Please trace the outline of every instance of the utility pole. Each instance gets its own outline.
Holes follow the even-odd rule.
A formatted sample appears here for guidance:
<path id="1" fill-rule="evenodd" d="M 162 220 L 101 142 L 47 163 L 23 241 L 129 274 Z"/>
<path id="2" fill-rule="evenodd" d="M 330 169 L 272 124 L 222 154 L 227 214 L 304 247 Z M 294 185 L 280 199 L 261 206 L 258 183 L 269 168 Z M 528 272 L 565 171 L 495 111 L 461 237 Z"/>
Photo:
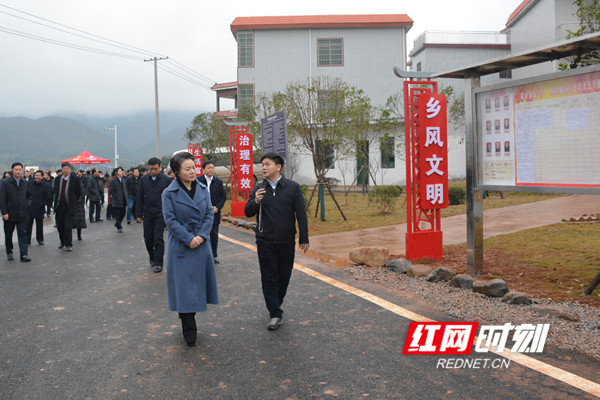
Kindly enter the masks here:
<path id="1" fill-rule="evenodd" d="M 115 168 L 118 167 L 118 158 L 119 158 L 117 150 L 117 125 L 116 125 L 112 128 L 104 128 L 105 131 L 110 130 L 114 130 L 114 143 L 115 161 Z"/>
<path id="2" fill-rule="evenodd" d="M 144 62 L 154 61 L 154 70 L 155 92 L 155 111 L 156 117 L 155 115 L 156 121 L 156 154 L 159 159 L 161 158 L 160 139 L 159 111 L 158 92 L 157 64 L 157 61 L 164 60 L 168 59 L 168 57 L 163 57 L 159 58 L 155 57 L 150 59 L 145 59 Z"/>

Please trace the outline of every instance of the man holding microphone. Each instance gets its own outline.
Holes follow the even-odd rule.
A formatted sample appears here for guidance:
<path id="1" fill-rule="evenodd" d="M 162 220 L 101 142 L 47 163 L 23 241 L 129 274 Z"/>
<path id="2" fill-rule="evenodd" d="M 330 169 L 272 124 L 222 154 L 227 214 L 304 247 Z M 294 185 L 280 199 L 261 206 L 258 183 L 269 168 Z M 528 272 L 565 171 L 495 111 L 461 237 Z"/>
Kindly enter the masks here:
<path id="1" fill-rule="evenodd" d="M 283 312 L 281 308 L 291 276 L 294 261 L 295 249 L 296 220 L 298 224 L 300 249 L 305 252 L 309 249 L 308 230 L 308 223 L 304 200 L 299 184 L 282 176 L 281 172 L 284 162 L 281 156 L 276 153 L 267 153 L 262 156 L 261 161 L 264 178 L 263 182 L 252 190 L 250 197 L 245 206 L 245 213 L 248 218 L 257 215 L 257 224 L 255 231 L 263 294 L 271 319 L 266 329 L 277 330 L 283 323 Z"/>

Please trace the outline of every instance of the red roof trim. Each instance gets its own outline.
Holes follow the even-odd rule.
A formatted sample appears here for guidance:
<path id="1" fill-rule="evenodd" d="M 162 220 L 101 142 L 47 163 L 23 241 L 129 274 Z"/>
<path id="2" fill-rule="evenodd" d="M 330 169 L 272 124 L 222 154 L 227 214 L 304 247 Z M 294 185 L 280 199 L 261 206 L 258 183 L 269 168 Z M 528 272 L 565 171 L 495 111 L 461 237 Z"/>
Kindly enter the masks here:
<path id="1" fill-rule="evenodd" d="M 508 26 L 519 14 L 525 7 L 534 1 L 535 0 L 524 0 L 510 15 L 506 23 L 506 26 Z"/>
<path id="2" fill-rule="evenodd" d="M 237 17 L 231 24 L 231 28 L 232 32 L 240 30 L 279 29 L 312 28 L 330 28 L 353 27 L 357 28 L 372 27 L 405 26 L 413 27 L 413 20 L 405 14 L 375 14 L 371 15 L 323 15 L 301 16 L 274 16 L 252 17 Z"/>
<path id="3" fill-rule="evenodd" d="M 238 82 L 236 81 L 232 82 L 220 83 L 215 83 L 211 88 L 211 90 L 228 89 L 232 89 L 237 87 Z"/>

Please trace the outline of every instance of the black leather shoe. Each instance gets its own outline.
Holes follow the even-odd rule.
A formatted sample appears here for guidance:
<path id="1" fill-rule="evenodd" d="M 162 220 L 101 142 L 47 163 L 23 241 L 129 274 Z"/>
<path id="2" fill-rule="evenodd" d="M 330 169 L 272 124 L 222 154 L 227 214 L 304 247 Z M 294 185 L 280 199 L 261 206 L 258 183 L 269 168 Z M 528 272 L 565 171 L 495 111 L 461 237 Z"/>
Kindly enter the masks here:
<path id="1" fill-rule="evenodd" d="M 214 257 L 214 262 L 215 264 L 219 264 L 220 262 L 219 258 L 218 257 Z"/>
<path id="2" fill-rule="evenodd" d="M 274 317 L 273 319 L 272 317 L 267 327 L 267 329 L 270 330 L 277 330 L 282 324 L 283 326 L 283 322 L 282 318 L 280 318 Z"/>
<path id="3" fill-rule="evenodd" d="M 62 244 L 58 246 L 58 249 L 62 249 L 66 246 L 63 244 Z"/>
<path id="4" fill-rule="evenodd" d="M 154 272 L 157 273 L 163 272 L 162 271 L 163 267 L 159 265 L 155 265 L 157 266 L 154 266 Z"/>
<path id="5" fill-rule="evenodd" d="M 8 261 L 13 261 L 14 259 L 14 257 L 12 253 L 8 254 L 7 253 L 7 257 Z"/>
<path id="6" fill-rule="evenodd" d="M 29 255 L 23 255 L 21 256 L 20 257 L 20 261 L 23 262 L 30 262 L 31 260 L 32 259 L 27 256 Z"/>
<path id="7" fill-rule="evenodd" d="M 105 220 L 101 219 L 96 219 L 95 223 L 96 222 L 101 222 Z"/>

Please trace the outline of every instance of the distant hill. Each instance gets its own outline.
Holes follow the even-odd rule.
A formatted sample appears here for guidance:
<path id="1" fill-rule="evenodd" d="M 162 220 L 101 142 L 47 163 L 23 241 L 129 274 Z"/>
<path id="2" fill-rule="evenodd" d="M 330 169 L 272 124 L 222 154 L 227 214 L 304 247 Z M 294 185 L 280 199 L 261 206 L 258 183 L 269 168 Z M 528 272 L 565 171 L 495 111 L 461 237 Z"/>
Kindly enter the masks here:
<path id="1" fill-rule="evenodd" d="M 156 133 L 156 128 L 155 115 L 154 111 L 145 111 L 127 115 L 103 117 L 80 115 L 76 114 L 70 115 L 63 115 L 63 117 L 76 120 L 98 131 L 104 131 L 104 128 L 111 128 L 117 125 L 118 137 L 119 145 L 122 145 L 129 149 L 134 150 L 151 147 L 152 149 L 151 155 L 155 155 L 155 145 L 150 142 L 155 143 Z M 198 112 L 161 110 L 160 115 L 161 141 L 161 154 L 163 141 L 162 137 L 166 137 L 170 140 L 174 139 L 178 141 L 182 141 L 187 127 L 189 127 L 194 117 L 203 111 Z M 113 131 L 109 131 L 111 135 Z"/>
<path id="2" fill-rule="evenodd" d="M 117 125 L 119 165 L 127 167 L 143 162 L 156 154 L 156 136 L 154 112 L 143 112 L 128 116 L 114 117 L 94 117 L 74 115 L 69 118 L 56 116 L 33 119 L 18 117 L 0 118 L 0 171 L 8 170 L 11 163 L 18 160 L 28 165 L 38 165 L 44 168 L 59 168 L 60 160 L 72 157 L 86 150 L 97 156 L 114 160 L 114 130 L 104 130 Z M 182 137 L 195 115 L 190 112 L 166 112 L 161 112 L 161 153 L 165 156 L 188 145 Z"/>
<path id="3" fill-rule="evenodd" d="M 103 132 L 96 131 L 76 121 L 58 117 L 47 117 L 34 120 L 21 117 L 12 117 L 10 118 L 0 118 L 0 165 L 7 169 L 11 163 L 18 160 L 26 164 L 53 167 L 58 165 L 62 159 L 72 157 L 86 150 L 97 156 L 110 159 L 114 158 L 114 141 Z"/>

